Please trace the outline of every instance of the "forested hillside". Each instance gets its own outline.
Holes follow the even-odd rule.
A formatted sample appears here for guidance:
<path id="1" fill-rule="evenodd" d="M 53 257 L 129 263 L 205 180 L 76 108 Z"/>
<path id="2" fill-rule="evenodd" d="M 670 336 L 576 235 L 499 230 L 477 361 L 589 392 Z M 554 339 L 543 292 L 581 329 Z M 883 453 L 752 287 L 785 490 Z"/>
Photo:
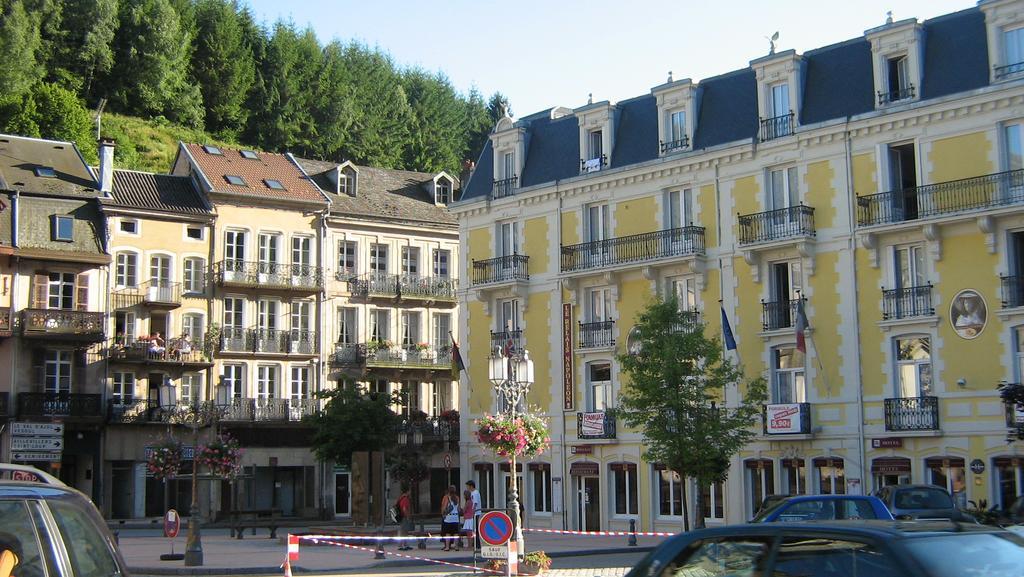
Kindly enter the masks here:
<path id="1" fill-rule="evenodd" d="M 232 0 L 0 0 L 0 132 L 75 140 L 91 162 L 95 162 L 93 110 L 105 99 L 104 133 L 120 140 L 117 155 L 122 166 L 165 171 L 168 165 L 154 167 L 153 147 L 177 134 L 338 161 L 346 159 L 382 167 L 429 171 L 446 170 L 457 176 L 462 159 L 476 159 L 500 107 L 508 104 L 500 93 L 486 99 L 474 89 L 461 93 L 442 73 L 402 67 L 381 50 L 336 40 L 323 45 L 311 31 L 282 21 L 268 27 L 256 22 L 247 7 Z M 148 131 L 130 116 L 139 117 L 151 126 L 149 142 L 128 142 L 124 139 Z M 121 114 L 106 123 L 109 113 Z"/>

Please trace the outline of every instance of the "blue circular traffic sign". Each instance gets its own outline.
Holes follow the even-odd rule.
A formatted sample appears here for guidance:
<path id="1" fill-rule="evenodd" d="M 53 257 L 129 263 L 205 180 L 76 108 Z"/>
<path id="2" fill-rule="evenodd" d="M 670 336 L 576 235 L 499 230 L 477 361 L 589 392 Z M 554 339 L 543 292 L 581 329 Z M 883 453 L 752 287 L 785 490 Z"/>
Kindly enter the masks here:
<path id="1" fill-rule="evenodd" d="M 481 540 L 486 544 L 492 546 L 500 546 L 506 544 L 511 538 L 513 531 L 513 524 L 511 519 L 505 512 L 499 511 L 489 511 L 481 516 L 478 527 L 478 533 Z"/>

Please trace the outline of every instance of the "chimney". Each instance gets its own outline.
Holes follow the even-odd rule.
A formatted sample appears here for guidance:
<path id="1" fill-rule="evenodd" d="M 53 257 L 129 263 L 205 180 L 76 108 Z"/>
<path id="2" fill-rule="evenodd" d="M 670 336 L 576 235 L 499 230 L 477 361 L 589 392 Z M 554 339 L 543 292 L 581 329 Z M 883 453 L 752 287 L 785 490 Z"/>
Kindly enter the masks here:
<path id="1" fill-rule="evenodd" d="M 107 193 L 112 192 L 112 187 L 114 164 L 114 156 L 115 140 L 103 137 L 99 141 L 99 187 L 102 192 Z"/>

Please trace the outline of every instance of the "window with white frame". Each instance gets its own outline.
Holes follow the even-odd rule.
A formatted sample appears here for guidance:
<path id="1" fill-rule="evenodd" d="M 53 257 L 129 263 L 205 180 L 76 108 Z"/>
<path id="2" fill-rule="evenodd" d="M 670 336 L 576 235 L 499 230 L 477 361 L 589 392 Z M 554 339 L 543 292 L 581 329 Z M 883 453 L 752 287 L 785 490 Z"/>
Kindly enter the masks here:
<path id="1" fill-rule="evenodd" d="M 502 257 L 517 254 L 518 241 L 517 226 L 515 220 L 497 223 L 497 256 Z"/>
<path id="2" fill-rule="evenodd" d="M 605 240 L 610 237 L 609 206 L 605 203 L 599 203 L 586 206 L 586 237 L 588 242 L 595 242 Z"/>
<path id="3" fill-rule="evenodd" d="M 419 247 L 407 246 L 403 246 L 401 252 L 402 275 L 415 276 L 419 274 L 419 269 L 420 251 Z"/>
<path id="4" fill-rule="evenodd" d="M 185 313 L 182 317 L 182 336 L 187 336 L 191 344 L 193 349 L 203 347 L 204 325 L 204 315 L 200 313 Z"/>
<path id="5" fill-rule="evenodd" d="M 679 311 L 692 312 L 697 311 L 697 280 L 695 276 L 678 276 L 666 278 L 666 291 L 665 298 L 668 300 L 675 298 L 677 302 Z"/>
<path id="6" fill-rule="evenodd" d="M 681 476 L 675 471 L 669 470 L 664 464 L 654 464 L 653 469 L 653 475 L 657 508 L 657 517 L 682 517 L 682 497 L 683 489 Z"/>
<path id="7" fill-rule="evenodd" d="M 195 373 L 184 373 L 181 378 L 179 395 L 180 403 L 186 405 L 191 405 L 201 399 L 202 383 L 202 375 Z"/>
<path id="8" fill-rule="evenodd" d="M 227 230 L 225 233 L 225 259 L 229 261 L 242 262 L 246 260 L 246 240 L 247 234 L 245 231 L 233 230 Z"/>
<path id="9" fill-rule="evenodd" d="M 257 366 L 256 392 L 256 398 L 260 399 L 277 398 L 278 385 L 279 379 L 279 369 L 278 365 L 268 364 L 262 364 Z"/>
<path id="10" fill-rule="evenodd" d="M 588 133 L 588 154 L 587 159 L 590 160 L 600 159 L 603 154 L 603 130 L 593 130 Z"/>
<path id="11" fill-rule="evenodd" d="M 593 362 L 588 364 L 588 383 L 587 406 L 589 412 L 603 412 L 612 407 L 612 393 L 611 364 L 607 362 Z"/>
<path id="12" fill-rule="evenodd" d="M 768 110 L 771 118 L 776 118 L 788 115 L 791 108 L 788 83 L 782 82 L 770 86 L 768 93 Z"/>
<path id="13" fill-rule="evenodd" d="M 401 381 L 401 396 L 399 410 L 399 414 L 407 417 L 411 416 L 412 412 L 420 410 L 419 393 L 420 395 L 420 381 L 411 379 Z"/>
<path id="14" fill-rule="evenodd" d="M 223 299 L 224 313 L 223 323 L 225 328 L 239 329 L 240 331 L 244 326 L 244 310 L 245 300 L 238 297 L 227 297 Z"/>
<path id="15" fill-rule="evenodd" d="M 200 241 L 204 240 L 205 234 L 205 228 L 197 225 L 195 226 L 188 225 L 190 226 L 186 226 L 185 231 L 186 238 L 190 240 Z"/>
<path id="16" fill-rule="evenodd" d="M 138 255 L 133 252 L 118 252 L 115 257 L 115 285 L 119 287 L 136 287 L 138 278 L 137 275 L 137 267 Z"/>
<path id="17" fill-rule="evenodd" d="M 1024 459 L 1015 455 L 1011 457 L 997 457 L 993 459 L 993 473 L 997 496 L 997 505 L 1003 510 L 1007 510 L 1024 491 Z"/>
<path id="18" fill-rule="evenodd" d="M 724 506 L 725 502 L 724 495 L 724 483 L 720 482 L 715 482 L 702 488 L 703 502 L 703 515 L 705 520 L 720 521 L 724 520 Z"/>
<path id="19" fill-rule="evenodd" d="M 135 379 L 135 374 L 132 372 L 126 372 L 118 371 L 113 373 L 113 379 L 112 402 L 117 405 L 126 405 L 131 403 L 134 399 Z"/>
<path id="20" fill-rule="evenodd" d="M 139 232 L 139 221 L 135 219 L 119 218 L 119 229 L 121 233 L 132 235 L 137 235 Z"/>
<path id="21" fill-rule="evenodd" d="M 340 170 L 339 177 L 339 193 L 354 196 L 356 193 L 356 177 L 354 171 L 350 168 L 345 168 Z"/>
<path id="22" fill-rule="evenodd" d="M 605 287 L 588 288 L 585 294 L 587 306 L 586 313 L 586 321 L 593 323 L 610 320 L 612 317 L 612 293 L 611 288 Z"/>
<path id="23" fill-rule="evenodd" d="M 358 273 L 357 266 L 357 257 L 358 245 L 357 241 L 347 240 L 342 240 L 338 242 L 338 273 L 345 275 L 355 275 Z"/>
<path id="24" fill-rule="evenodd" d="M 925 287 L 928 283 L 928 278 L 926 264 L 927 255 L 923 244 L 900 246 L 893 248 L 893 280 L 896 289 L 911 289 L 915 287 Z"/>
<path id="25" fill-rule="evenodd" d="M 997 68 L 997 78 L 1001 78 L 1016 74 L 1024 70 L 1024 28 L 1019 28 L 1005 29 L 1003 32 L 1003 57 L 1002 66 Z"/>
<path id="26" fill-rule="evenodd" d="M 114 315 L 115 327 L 114 325 L 115 339 L 115 344 L 121 346 L 130 346 L 135 343 L 136 337 L 136 316 L 134 312 L 128 311 L 116 311 Z"/>
<path id="27" fill-rule="evenodd" d="M 843 458 L 816 458 L 813 460 L 814 470 L 814 475 L 818 482 L 818 494 L 846 494 L 846 488 L 844 462 Z"/>
<path id="28" fill-rule="evenodd" d="M 686 110 L 677 110 L 670 113 L 668 131 L 671 143 L 676 144 L 671 148 L 678 148 L 686 146 L 685 142 L 687 138 L 686 127 Z"/>
<path id="29" fill-rule="evenodd" d="M 768 210 L 780 210 L 795 207 L 800 204 L 799 189 L 797 169 L 794 165 L 789 167 L 768 169 Z M 781 224 L 787 220 L 783 218 L 773 222 L 773 224 Z"/>
<path id="30" fill-rule="evenodd" d="M 965 460 L 960 457 L 933 457 L 925 459 L 925 465 L 928 473 L 927 482 L 945 488 L 951 495 L 956 505 L 964 509 L 967 505 L 966 496 L 966 475 Z"/>
<path id="31" fill-rule="evenodd" d="M 257 305 L 257 327 L 264 333 L 263 338 L 273 338 L 271 331 L 276 331 L 277 327 L 279 304 L 278 300 L 263 299 L 259 299 Z"/>
<path id="32" fill-rule="evenodd" d="M 439 416 L 445 411 L 455 408 L 453 404 L 451 392 L 451 381 L 435 381 L 430 384 L 431 406 L 431 416 Z"/>
<path id="33" fill-rule="evenodd" d="M 695 220 L 694 211 L 694 202 L 692 189 L 688 188 L 680 190 L 672 190 L 667 193 L 667 201 L 668 208 L 667 212 L 668 220 L 666 223 L 667 228 L 674 230 L 689 226 L 693 224 Z"/>
<path id="34" fill-rule="evenodd" d="M 516 176 L 515 154 L 511 151 L 503 153 L 502 160 L 502 179 L 509 179 Z"/>
<path id="35" fill-rule="evenodd" d="M 614 495 L 614 515 L 638 515 L 637 478 L 637 466 L 633 463 L 612 463 L 611 467 Z"/>
<path id="36" fill-rule="evenodd" d="M 279 252 L 281 235 L 277 233 L 260 233 L 258 237 L 258 259 L 260 266 L 260 272 L 266 273 L 277 272 L 274 267 L 280 260 Z"/>
<path id="37" fill-rule="evenodd" d="M 433 249 L 433 277 L 441 279 L 446 279 L 450 278 L 450 269 L 451 251 L 446 249 Z"/>
<path id="38" fill-rule="evenodd" d="M 390 341 L 390 311 L 387 309 L 373 309 L 370 314 L 370 337 L 372 341 L 381 342 Z"/>
<path id="39" fill-rule="evenodd" d="M 909 69 L 909 61 L 906 54 L 900 54 L 891 56 L 886 58 L 886 85 L 888 93 L 883 100 L 889 102 L 893 102 L 913 97 L 913 88 L 910 82 Z"/>
<path id="40" fill-rule="evenodd" d="M 420 342 L 420 313 L 416 311 L 402 311 L 400 319 L 401 325 L 401 343 L 403 348 L 411 351 L 416 349 Z"/>
<path id="41" fill-rule="evenodd" d="M 804 459 L 800 458 L 790 458 L 781 460 L 782 487 L 783 486 L 787 495 L 799 495 L 807 493 L 807 487 L 806 468 Z"/>
<path id="42" fill-rule="evenodd" d="M 338 336 L 337 343 L 340 345 L 355 345 L 358 341 L 357 333 L 358 323 L 358 309 L 355 307 L 342 307 L 338 309 Z"/>
<path id="43" fill-rule="evenodd" d="M 777 347 L 772 350 L 773 367 L 772 378 L 772 402 L 777 404 L 800 403 L 806 403 L 805 363 L 805 354 L 794 347 Z"/>
<path id="44" fill-rule="evenodd" d="M 44 393 L 70 393 L 72 382 L 72 358 L 73 352 L 66 350 L 47 350 L 45 355 L 44 368 Z"/>
<path id="45" fill-rule="evenodd" d="M 434 313 L 433 318 L 433 325 L 434 329 L 433 336 L 433 349 L 440 352 L 449 350 L 452 341 L 451 330 L 451 313 Z"/>
<path id="46" fill-rule="evenodd" d="M 70 310 L 74 309 L 75 304 L 76 280 L 76 275 L 73 273 L 49 272 L 48 279 L 47 293 L 48 297 L 47 301 L 49 309 L 55 309 Z"/>
<path id="47" fill-rule="evenodd" d="M 312 265 L 312 238 L 307 236 L 294 236 L 292 239 L 292 253 L 291 262 L 293 266 L 293 274 L 309 274 L 302 269 Z M 300 267 L 295 271 L 294 267 Z"/>
<path id="48" fill-rule="evenodd" d="M 898 380 L 896 393 L 899 398 L 914 398 L 932 395 L 932 368 L 931 364 L 930 341 L 929 337 L 902 337 L 895 340 Z"/>
<path id="49" fill-rule="evenodd" d="M 388 271 L 388 245 L 379 243 L 372 243 L 370 247 L 370 272 L 376 275 L 385 275 Z"/>
<path id="50" fill-rule="evenodd" d="M 222 383 L 227 389 L 231 398 L 243 398 L 245 395 L 245 372 L 246 366 L 243 364 L 224 364 L 222 367 Z"/>
<path id="51" fill-rule="evenodd" d="M 296 365 L 291 367 L 291 382 L 289 398 L 294 401 L 298 401 L 310 398 L 311 393 L 310 380 L 310 368 L 307 366 Z"/>
<path id="52" fill-rule="evenodd" d="M 916 151 L 914 142 L 887 144 L 887 157 L 885 161 L 888 172 L 888 189 L 894 193 L 892 201 L 894 214 L 892 215 L 895 220 L 909 220 L 918 218 L 917 205 L 918 200 L 917 183 Z"/>
<path id="53" fill-rule="evenodd" d="M 183 262 L 183 288 L 186 293 L 200 293 L 204 291 L 206 264 L 205 259 L 198 257 L 186 257 Z"/>
<path id="54" fill-rule="evenodd" d="M 1022 127 L 1024 123 L 1018 121 L 1008 123 L 1003 126 L 1004 148 L 1003 158 L 1005 170 L 1011 171 L 1024 169 L 1024 144 L 1022 144 Z"/>
<path id="55" fill-rule="evenodd" d="M 744 462 L 746 494 L 745 498 L 748 516 L 752 517 L 760 508 L 764 500 L 767 496 L 775 493 L 773 463 L 770 459 L 749 459 Z"/>
<path id="56" fill-rule="evenodd" d="M 499 312 L 496 329 L 499 332 L 510 330 L 514 331 L 519 329 L 518 299 L 509 299 L 500 301 Z"/>
<path id="57" fill-rule="evenodd" d="M 435 184 L 435 204 L 445 205 L 449 203 L 451 199 L 451 182 L 444 178 L 439 178 Z"/>
<path id="58" fill-rule="evenodd" d="M 391 386 L 390 381 L 386 378 L 377 378 L 370 382 L 369 390 L 371 395 L 391 395 Z"/>
<path id="59" fill-rule="evenodd" d="M 551 476 L 551 466 L 547 463 L 532 463 L 529 465 L 532 494 L 531 504 L 533 513 L 552 513 Z"/>

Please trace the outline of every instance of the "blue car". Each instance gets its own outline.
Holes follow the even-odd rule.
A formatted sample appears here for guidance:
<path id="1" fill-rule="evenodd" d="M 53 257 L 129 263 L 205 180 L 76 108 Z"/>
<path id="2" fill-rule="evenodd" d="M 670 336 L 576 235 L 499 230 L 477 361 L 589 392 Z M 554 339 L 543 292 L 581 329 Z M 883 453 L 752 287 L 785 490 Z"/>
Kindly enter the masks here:
<path id="1" fill-rule="evenodd" d="M 884 503 L 878 497 L 851 495 L 798 495 L 784 498 L 758 513 L 752 521 L 756 523 L 767 522 L 793 522 L 817 520 L 845 520 L 868 519 L 893 520 L 894 518 Z"/>

